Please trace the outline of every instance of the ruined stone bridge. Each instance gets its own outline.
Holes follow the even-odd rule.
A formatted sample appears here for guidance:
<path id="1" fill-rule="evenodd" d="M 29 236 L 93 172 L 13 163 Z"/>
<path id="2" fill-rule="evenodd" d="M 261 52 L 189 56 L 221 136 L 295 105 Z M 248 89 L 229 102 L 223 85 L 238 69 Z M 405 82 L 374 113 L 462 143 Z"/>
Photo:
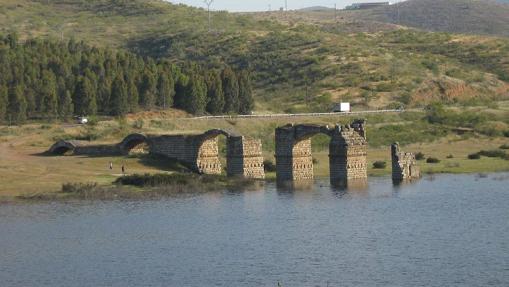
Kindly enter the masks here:
<path id="1" fill-rule="evenodd" d="M 338 184 L 345 184 L 352 180 L 362 180 L 367 179 L 367 144 L 364 120 L 357 120 L 351 124 L 343 126 L 337 125 L 333 127 L 314 125 L 289 125 L 277 128 L 275 133 L 276 145 L 275 153 L 276 161 L 277 177 L 278 181 L 288 181 L 309 180 L 314 178 L 311 139 L 314 135 L 323 134 L 330 136 L 329 153 L 329 162 L 331 183 Z"/>
<path id="2" fill-rule="evenodd" d="M 248 138 L 238 134 L 219 129 L 213 129 L 200 134 L 158 135 L 130 134 L 120 143 L 113 145 L 91 145 L 81 141 L 59 141 L 50 148 L 49 152 L 53 154 L 68 154 L 98 156 L 126 155 L 144 145 L 150 154 L 176 160 L 180 162 L 196 172 L 206 174 L 221 174 L 223 169 L 219 156 L 218 136 L 226 136 L 226 159 L 228 176 L 237 176 L 262 180 L 265 176 L 261 140 Z M 362 120 L 356 120 L 350 124 L 333 126 L 304 124 L 298 125 L 291 124 L 277 128 L 275 132 L 275 153 L 277 178 L 279 182 L 310 180 L 314 178 L 313 163 L 311 140 L 314 135 L 325 134 L 330 138 L 329 149 L 329 163 L 331 183 L 335 185 L 348 185 L 350 181 L 365 181 L 367 177 L 367 151 L 366 122 Z M 394 180 L 418 178 L 420 174 L 413 154 L 400 152 L 399 145 L 392 145 L 393 175 Z"/>
<path id="3" fill-rule="evenodd" d="M 126 155 L 141 145 L 146 144 L 150 154 L 176 160 L 180 162 L 196 172 L 206 174 L 222 174 L 222 165 L 219 156 L 218 137 L 222 135 L 226 137 L 227 149 L 227 176 L 241 176 L 246 178 L 261 179 L 265 177 L 262 152 L 262 145 L 260 140 L 252 139 L 233 133 L 218 129 L 212 129 L 202 134 L 194 135 L 154 135 L 132 134 L 128 136 L 120 143 L 112 145 L 90 145 L 83 141 L 59 141 L 50 148 L 49 153 L 62 155 L 66 154 L 96 156 L 115 156 Z"/>

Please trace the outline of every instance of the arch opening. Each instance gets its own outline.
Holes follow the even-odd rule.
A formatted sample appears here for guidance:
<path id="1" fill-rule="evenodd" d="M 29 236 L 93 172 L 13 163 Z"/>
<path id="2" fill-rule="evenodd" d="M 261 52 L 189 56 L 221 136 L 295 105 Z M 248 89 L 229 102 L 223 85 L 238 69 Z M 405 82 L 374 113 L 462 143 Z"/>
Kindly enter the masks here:
<path id="1" fill-rule="evenodd" d="M 68 155 L 72 154 L 73 148 L 66 146 L 60 146 L 55 148 L 54 148 L 51 153 L 55 155 L 60 155 L 60 156 L 64 155 Z"/>

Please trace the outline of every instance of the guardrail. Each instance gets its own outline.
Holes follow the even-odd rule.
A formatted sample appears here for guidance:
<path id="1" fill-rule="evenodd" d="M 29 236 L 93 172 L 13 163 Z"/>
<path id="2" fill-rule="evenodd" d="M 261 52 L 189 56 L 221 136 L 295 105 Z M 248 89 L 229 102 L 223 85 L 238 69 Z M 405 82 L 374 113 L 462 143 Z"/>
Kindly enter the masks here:
<path id="1" fill-rule="evenodd" d="M 192 117 L 191 119 L 203 120 L 206 119 L 231 119 L 254 118 L 286 118 L 291 117 L 289 118 L 300 117 L 311 117 L 334 116 L 343 116 L 362 115 L 366 114 L 389 113 L 400 113 L 406 111 L 401 109 L 392 109 L 390 110 L 373 110 L 367 111 L 347 112 L 325 113 L 309 113 L 287 114 L 275 114 L 253 115 L 236 115 L 214 116 L 210 116 Z"/>

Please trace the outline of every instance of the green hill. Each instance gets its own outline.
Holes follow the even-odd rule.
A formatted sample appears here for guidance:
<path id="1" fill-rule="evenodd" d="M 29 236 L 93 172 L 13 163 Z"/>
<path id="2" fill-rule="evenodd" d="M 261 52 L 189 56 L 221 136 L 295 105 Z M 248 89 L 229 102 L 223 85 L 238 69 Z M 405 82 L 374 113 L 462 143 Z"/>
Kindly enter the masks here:
<path id="1" fill-rule="evenodd" d="M 291 13 L 240 14 L 213 12 L 210 32 L 207 25 L 207 14 L 206 10 L 155 0 L 59 0 L 52 1 L 0 0 L 0 27 L 5 32 L 17 30 L 22 39 L 37 38 L 69 39 L 73 37 L 95 46 L 125 49 L 143 56 L 168 59 L 173 62 L 195 61 L 212 68 L 221 67 L 226 63 L 238 69 L 251 69 L 254 73 L 257 111 L 329 111 L 332 101 L 349 100 L 357 104 L 378 108 L 403 104 L 416 106 L 437 100 L 448 102 L 473 102 L 499 98 L 508 98 L 509 39 L 456 35 L 400 29 L 395 26 L 385 29 L 371 21 L 352 21 L 344 15 L 336 21 L 313 21 L 293 17 Z"/>

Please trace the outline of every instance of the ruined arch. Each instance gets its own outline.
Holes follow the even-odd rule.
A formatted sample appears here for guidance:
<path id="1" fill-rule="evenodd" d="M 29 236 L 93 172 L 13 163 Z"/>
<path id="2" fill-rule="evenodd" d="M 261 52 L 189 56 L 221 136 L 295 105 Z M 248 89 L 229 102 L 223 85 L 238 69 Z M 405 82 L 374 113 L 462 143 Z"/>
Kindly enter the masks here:
<path id="1" fill-rule="evenodd" d="M 75 141 L 68 141 L 60 140 L 50 147 L 49 152 L 50 154 L 57 155 L 73 154 L 76 148 L 79 144 Z"/>
<path id="2" fill-rule="evenodd" d="M 143 144 L 148 144 L 148 139 L 145 135 L 137 133 L 129 135 L 120 143 L 119 144 L 119 148 L 121 152 L 122 153 L 127 155 L 128 154 L 135 148 Z"/>
<path id="3" fill-rule="evenodd" d="M 311 146 L 311 137 L 321 133 L 330 136 L 329 153 L 329 163 L 331 182 L 346 181 L 353 179 L 367 178 L 367 163 L 366 159 L 367 151 L 367 143 L 365 133 L 365 120 L 358 120 L 349 125 L 343 126 L 337 125 L 332 128 L 328 126 L 312 125 L 296 125 L 290 124 L 276 129 L 276 168 L 278 181 L 310 180 L 314 178 L 312 153 Z"/>

